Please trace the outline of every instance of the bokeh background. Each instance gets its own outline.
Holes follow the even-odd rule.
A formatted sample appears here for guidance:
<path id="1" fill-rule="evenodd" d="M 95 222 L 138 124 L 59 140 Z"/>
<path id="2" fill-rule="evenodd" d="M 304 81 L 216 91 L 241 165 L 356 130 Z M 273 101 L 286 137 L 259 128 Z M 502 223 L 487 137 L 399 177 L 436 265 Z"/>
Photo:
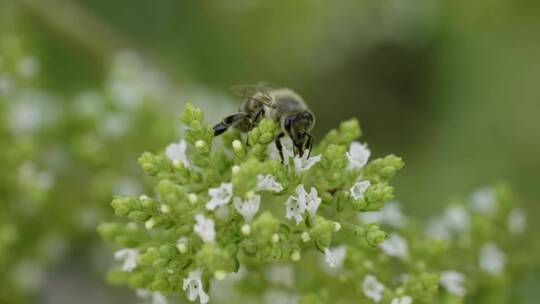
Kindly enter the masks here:
<path id="1" fill-rule="evenodd" d="M 55 147 L 74 154 L 56 181 L 64 187 L 52 191 L 53 205 L 59 210 L 80 204 L 102 210 L 96 217 L 105 218 L 113 216 L 107 205 L 113 192 L 129 192 L 134 183 L 112 184 L 121 168 L 125 178 L 145 184 L 136 166 L 136 158 L 144 150 L 156 151 L 178 137 L 176 120 L 184 102 L 190 100 L 208 110 L 211 121 L 231 111 L 241 102 L 227 91 L 231 85 L 264 80 L 293 88 L 303 96 L 317 116 L 315 135 L 317 139 L 344 119 L 357 116 L 374 155 L 397 154 L 405 159 L 406 167 L 396 179 L 397 198 L 403 202 L 407 213 L 419 217 L 428 217 L 449 202 L 482 186 L 501 181 L 509 182 L 532 220 L 540 215 L 540 84 L 540 2 L 528 0 L 447 1 L 443 0 L 348 0 L 342 1 L 304 0 L 245 0 L 155 1 L 133 0 L 0 0 L 0 39 L 3 51 L 31 56 L 39 62 L 39 75 L 30 86 L 60 100 L 57 130 L 30 140 L 36 147 Z M 62 237 L 64 257 L 43 270 L 37 303 L 118 303 L 131 300 L 124 290 L 107 287 L 101 278 L 108 263 L 98 261 L 99 268 L 84 264 L 106 248 L 88 249 L 90 244 L 99 244 L 98 236 L 89 229 Z M 69 120 L 77 114 L 74 106 L 84 92 L 111 92 L 111 81 L 142 70 L 145 77 L 133 81 L 133 86 L 147 84 L 150 97 L 124 136 L 108 141 L 92 156 L 84 139 L 97 126 Z M 57 212 L 55 223 L 74 214 Z M 128 96 L 134 88 L 128 86 L 119 91 Z M 0 203 L 7 204 L 8 196 L 5 188 Z M 531 230 L 538 231 L 538 221 L 531 220 Z M 85 193 L 95 188 L 104 189 L 98 194 Z M 5 265 L 1 272 L 14 271 Z"/>

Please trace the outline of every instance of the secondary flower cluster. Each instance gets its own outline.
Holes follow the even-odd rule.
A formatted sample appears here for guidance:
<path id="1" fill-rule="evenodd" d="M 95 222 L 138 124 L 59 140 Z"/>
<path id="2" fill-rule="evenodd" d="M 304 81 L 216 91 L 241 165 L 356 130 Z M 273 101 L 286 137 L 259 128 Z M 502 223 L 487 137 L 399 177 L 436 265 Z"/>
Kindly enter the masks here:
<path id="1" fill-rule="evenodd" d="M 273 143 L 280 130 L 277 124 L 269 120 L 264 120 L 248 134 L 246 144 L 239 133 L 229 132 L 222 137 L 220 145 L 213 146 L 214 138 L 212 128 L 205 121 L 201 110 L 188 104 L 180 119 L 186 127 L 185 138 L 168 146 L 163 153 L 153 154 L 145 151 L 138 161 L 145 172 L 157 178 L 154 198 L 145 195 L 139 196 L 115 197 L 111 203 L 117 215 L 125 219 L 124 223 L 112 222 L 102 224 L 98 229 L 103 237 L 120 248 L 115 256 L 124 263 L 111 272 L 109 278 L 113 283 L 128 284 L 133 288 L 168 294 L 185 294 L 189 300 L 199 299 L 202 304 L 208 302 L 211 283 L 242 273 L 248 276 L 257 275 L 259 267 L 302 262 L 313 258 L 315 252 L 327 262 L 327 266 L 334 269 L 342 266 L 346 249 L 337 245 L 353 244 L 367 250 L 373 250 L 386 239 L 387 235 L 376 223 L 362 223 L 354 214 L 378 210 L 394 196 L 389 181 L 403 165 L 400 158 L 392 155 L 369 162 L 370 152 L 366 145 L 355 141 L 360 135 L 358 121 L 352 120 L 342 123 L 339 128 L 330 132 L 312 152 L 311 158 L 293 156 L 290 141 L 283 141 L 285 159 L 282 163 Z"/>
<path id="2" fill-rule="evenodd" d="M 161 146 L 175 137 L 172 118 L 167 118 L 155 104 L 160 101 L 150 86 L 151 81 L 145 81 L 144 91 L 140 85 L 143 79 L 155 75 L 137 55 L 131 52 L 121 53 L 112 63 L 106 87 L 79 92 L 71 99 L 59 96 L 35 83 L 45 82 L 39 59 L 25 53 L 22 39 L 14 34 L 0 37 L 0 154 L 0 166 L 5 174 L 0 177 L 0 270 L 0 303 L 32 303 L 32 296 L 39 292 L 47 278 L 46 271 L 62 261 L 75 240 L 86 239 L 76 243 L 79 249 L 88 252 L 96 251 L 100 241 L 95 232 L 96 227 L 107 212 L 105 201 L 109 200 L 112 193 L 132 194 L 144 191 L 144 184 L 139 168 L 133 164 L 139 153 L 140 145 L 151 147 Z M 130 85 L 138 89 L 137 94 L 120 98 L 120 92 L 132 91 Z M 90 268 L 93 263 L 83 263 Z M 153 128 L 146 127 L 151 121 Z"/>

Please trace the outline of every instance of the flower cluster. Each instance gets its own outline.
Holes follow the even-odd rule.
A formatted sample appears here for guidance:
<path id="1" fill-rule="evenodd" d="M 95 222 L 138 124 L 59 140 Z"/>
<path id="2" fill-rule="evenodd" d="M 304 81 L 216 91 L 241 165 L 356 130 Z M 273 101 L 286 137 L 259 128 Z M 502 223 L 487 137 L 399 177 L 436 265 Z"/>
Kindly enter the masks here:
<path id="1" fill-rule="evenodd" d="M 221 145 L 213 146 L 214 139 L 212 127 L 204 121 L 203 111 L 188 104 L 180 119 L 186 128 L 184 139 L 169 145 L 163 153 L 155 154 L 144 152 L 138 161 L 146 173 L 156 178 L 155 199 L 148 196 L 117 196 L 111 203 L 116 215 L 123 217 L 126 221 L 103 223 L 98 229 L 104 238 L 118 246 L 117 256 L 127 256 L 122 266 L 110 272 L 110 282 L 127 284 L 134 288 L 169 294 L 184 293 L 188 299 L 206 303 L 213 284 L 240 271 L 244 273 L 241 280 L 257 274 L 259 268 L 286 263 L 300 263 L 318 256 L 324 260 L 328 268 L 338 271 L 343 266 L 347 253 L 346 244 L 373 251 L 388 237 L 376 223 L 362 223 L 355 214 L 378 210 L 394 196 L 389 181 L 403 165 L 401 158 L 391 155 L 368 162 L 370 152 L 366 145 L 355 141 L 361 135 L 358 123 L 355 119 L 342 123 L 339 128 L 329 133 L 314 150 L 310 158 L 293 156 L 288 140 L 283 142 L 285 159 L 283 164 L 275 153 L 273 142 L 280 130 L 278 125 L 270 120 L 264 120 L 248 134 L 246 144 L 239 133 L 231 131 L 223 135 Z M 399 251 L 403 245 L 398 244 L 388 250 Z"/>

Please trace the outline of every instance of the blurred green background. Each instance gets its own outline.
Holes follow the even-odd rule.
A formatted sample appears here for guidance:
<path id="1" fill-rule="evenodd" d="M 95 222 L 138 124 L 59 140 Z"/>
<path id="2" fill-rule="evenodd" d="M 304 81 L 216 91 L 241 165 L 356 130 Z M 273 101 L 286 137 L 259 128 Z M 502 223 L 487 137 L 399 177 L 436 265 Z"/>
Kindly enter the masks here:
<path id="1" fill-rule="evenodd" d="M 464 195 L 481 186 L 503 180 L 510 183 L 532 219 L 539 215 L 540 122 L 540 2 L 529 0 L 446 1 L 358 0 L 333 1 L 311 0 L 245 0 L 155 1 L 133 0 L 0 0 L 0 35 L 16 35 L 23 40 L 27 52 L 39 58 L 41 75 L 38 86 L 68 99 L 87 88 L 103 86 L 110 60 L 119 50 L 134 49 L 169 77 L 177 88 L 200 86 L 218 94 L 208 104 L 228 104 L 233 97 L 226 92 L 231 85 L 265 80 L 292 88 L 304 96 L 318 118 L 314 133 L 318 139 L 345 118 L 356 117 L 360 120 L 366 141 L 376 156 L 393 153 L 405 158 L 406 168 L 396 178 L 397 196 L 409 214 L 425 217 L 439 210 L 457 195 Z M 162 145 L 131 147 L 132 151 L 157 150 Z M 178 109 L 178 100 L 169 100 L 171 108 Z M 537 221 L 531 221 L 531 230 L 538 229 Z"/>

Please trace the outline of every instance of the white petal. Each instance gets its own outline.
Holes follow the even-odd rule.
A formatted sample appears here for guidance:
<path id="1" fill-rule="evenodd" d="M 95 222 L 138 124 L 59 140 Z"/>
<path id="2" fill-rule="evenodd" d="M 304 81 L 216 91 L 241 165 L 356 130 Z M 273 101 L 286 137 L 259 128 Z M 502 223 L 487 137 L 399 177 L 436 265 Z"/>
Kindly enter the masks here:
<path id="1" fill-rule="evenodd" d="M 369 149 L 367 148 L 367 144 L 362 144 L 359 142 L 352 142 L 350 146 L 349 152 L 347 152 L 347 156 L 349 161 L 349 169 L 362 169 L 367 163 L 371 153 Z"/>
<path id="2" fill-rule="evenodd" d="M 309 155 L 309 151 L 305 151 L 304 155 L 302 157 L 296 156 L 294 158 L 295 169 L 297 174 L 301 174 L 300 173 L 308 170 L 321 160 L 322 156 L 321 155 L 313 156 L 311 156 L 308 160 L 307 156 Z"/>
<path id="3" fill-rule="evenodd" d="M 325 261 L 331 269 L 332 268 L 337 268 L 342 267 L 344 261 L 346 257 L 347 251 L 347 247 L 343 245 L 337 247 L 329 248 L 325 249 Z"/>
<path id="4" fill-rule="evenodd" d="M 463 273 L 453 270 L 448 270 L 441 273 L 440 280 L 440 284 L 449 292 L 456 295 L 461 297 L 466 294 L 466 290 L 464 286 L 465 284 L 465 276 Z"/>
<path id="5" fill-rule="evenodd" d="M 244 218 L 247 223 L 250 223 L 257 212 L 259 208 L 261 199 L 262 198 L 258 195 L 254 195 L 253 197 L 244 201 L 243 202 L 241 198 L 237 197 L 234 198 L 234 205 L 236 209 Z"/>
<path id="6" fill-rule="evenodd" d="M 479 263 L 480 268 L 484 271 L 490 273 L 494 275 L 500 275 L 504 270 L 506 263 L 506 257 L 505 253 L 501 251 L 495 243 L 491 242 L 484 245 L 480 250 Z"/>
<path id="7" fill-rule="evenodd" d="M 521 209 L 515 209 L 509 214 L 508 219 L 508 229 L 511 233 L 516 234 L 521 234 L 525 232 L 527 219 L 525 210 Z"/>
<path id="8" fill-rule="evenodd" d="M 370 298 L 371 299 L 375 302 L 377 303 L 381 301 L 383 297 L 383 292 L 385 288 L 383 284 L 379 282 L 375 276 L 371 275 L 366 275 L 366 276 L 363 281 L 362 286 L 363 291 L 366 297 Z"/>
<path id="9" fill-rule="evenodd" d="M 407 259 L 409 255 L 408 244 L 406 239 L 395 233 L 391 233 L 389 238 L 379 245 L 379 246 L 387 255 L 397 257 L 403 259 Z"/>
<path id="10" fill-rule="evenodd" d="M 409 296 L 400 296 L 402 297 L 392 299 L 391 304 L 412 304 L 413 302 L 412 298 Z"/>
<path id="11" fill-rule="evenodd" d="M 207 219 L 202 215 L 200 214 L 195 216 L 196 223 L 194 227 L 194 232 L 198 234 L 204 242 L 213 242 L 215 239 L 215 225 L 213 220 L 211 219 Z"/>
<path id="12" fill-rule="evenodd" d="M 286 218 L 289 219 L 294 218 L 296 222 L 297 226 L 303 219 L 302 214 L 304 210 L 301 205 L 298 198 L 293 196 L 290 196 L 287 200 L 285 205 L 286 209 Z"/>
<path id="13" fill-rule="evenodd" d="M 130 272 L 136 268 L 137 266 L 137 259 L 139 254 L 137 249 L 125 248 L 127 249 L 122 249 L 116 252 L 115 251 L 114 258 L 117 260 L 123 260 L 123 264 L 122 269 L 123 271 Z"/>
<path id="14" fill-rule="evenodd" d="M 496 193 L 491 187 L 485 187 L 478 190 L 472 194 L 471 199 L 472 208 L 476 211 L 488 215 L 492 215 L 497 211 L 498 205 L 497 207 Z"/>
<path id="15" fill-rule="evenodd" d="M 208 210 L 214 210 L 218 206 L 227 204 L 231 200 L 233 193 L 233 187 L 232 183 L 222 183 L 219 188 L 210 188 L 207 193 L 211 196 L 211 200 L 205 205 Z"/>
<path id="16" fill-rule="evenodd" d="M 174 162 L 174 161 L 178 161 L 182 162 L 185 166 L 189 166 L 190 164 L 186 154 L 187 144 L 182 138 L 178 143 L 173 143 L 168 145 L 166 149 L 166 154 L 169 159 Z"/>
<path id="17" fill-rule="evenodd" d="M 256 190 L 259 191 L 272 191 L 276 193 L 283 191 L 283 186 L 278 182 L 277 181 L 275 177 L 271 175 L 258 175 L 258 184 Z"/>
<path id="18" fill-rule="evenodd" d="M 351 187 L 350 191 L 352 196 L 354 200 L 360 200 L 364 198 L 364 195 L 367 190 L 370 186 L 371 184 L 369 180 L 364 180 L 366 181 L 357 182 Z"/>
<path id="19" fill-rule="evenodd" d="M 459 233 L 464 232 L 469 230 L 470 222 L 469 215 L 463 206 L 454 205 L 448 207 L 445 212 L 444 216 L 444 220 L 448 228 L 451 230 Z"/>
<path id="20" fill-rule="evenodd" d="M 315 216 L 319 207 L 321 203 L 322 199 L 318 197 L 317 190 L 316 188 L 312 187 L 309 194 L 307 192 L 306 195 L 306 210 L 313 216 Z"/>

